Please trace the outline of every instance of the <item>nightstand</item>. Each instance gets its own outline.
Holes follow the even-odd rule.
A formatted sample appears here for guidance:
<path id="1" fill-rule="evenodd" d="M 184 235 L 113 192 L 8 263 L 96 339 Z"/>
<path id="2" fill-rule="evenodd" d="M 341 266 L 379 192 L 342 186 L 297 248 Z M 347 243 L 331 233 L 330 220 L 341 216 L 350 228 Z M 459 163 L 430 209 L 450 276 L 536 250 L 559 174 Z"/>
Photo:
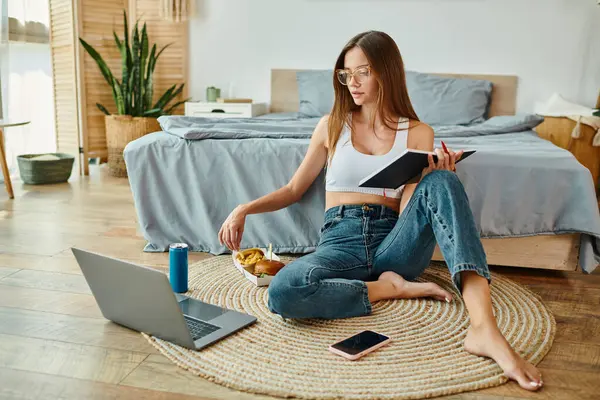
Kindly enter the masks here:
<path id="1" fill-rule="evenodd" d="M 582 123 L 580 127 L 581 136 L 576 139 L 570 136 L 577 122 L 565 117 L 554 117 L 544 116 L 545 120 L 534 129 L 539 136 L 550 141 L 560 147 L 569 150 L 579 162 L 590 170 L 595 187 L 598 188 L 600 172 L 600 147 L 596 147 L 591 144 L 596 133 L 594 128 Z"/>
<path id="2" fill-rule="evenodd" d="M 185 115 L 189 116 L 215 118 L 250 118 L 262 115 L 267 113 L 267 107 L 266 103 L 229 103 L 207 102 L 185 102 Z"/>

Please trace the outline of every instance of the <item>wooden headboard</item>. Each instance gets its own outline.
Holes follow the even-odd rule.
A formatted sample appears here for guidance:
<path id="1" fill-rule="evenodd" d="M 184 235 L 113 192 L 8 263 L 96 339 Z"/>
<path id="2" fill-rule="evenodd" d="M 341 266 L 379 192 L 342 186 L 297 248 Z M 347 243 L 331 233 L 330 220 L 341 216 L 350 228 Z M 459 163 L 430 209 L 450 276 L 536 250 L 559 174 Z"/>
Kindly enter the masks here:
<path id="1" fill-rule="evenodd" d="M 516 100 L 518 77 L 509 75 L 485 75 L 463 74 L 443 74 L 432 74 L 437 76 L 489 80 L 493 85 L 491 102 L 488 116 L 511 115 L 515 115 L 516 105 Z M 299 108 L 298 92 L 296 78 L 296 74 L 297 70 L 289 69 L 273 69 L 271 72 L 271 97 L 270 112 L 297 112 Z"/>

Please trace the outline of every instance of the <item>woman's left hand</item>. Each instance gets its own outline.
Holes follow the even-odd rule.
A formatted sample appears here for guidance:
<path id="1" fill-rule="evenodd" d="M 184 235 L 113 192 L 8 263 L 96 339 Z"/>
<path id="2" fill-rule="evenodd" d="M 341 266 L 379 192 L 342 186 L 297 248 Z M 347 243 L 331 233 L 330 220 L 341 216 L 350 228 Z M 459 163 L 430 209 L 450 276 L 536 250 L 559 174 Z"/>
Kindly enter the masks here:
<path id="1" fill-rule="evenodd" d="M 429 166 L 423 170 L 421 177 L 423 177 L 433 170 L 448 170 L 454 172 L 456 171 L 455 165 L 458 160 L 463 156 L 464 151 L 462 150 L 455 152 L 448 148 L 448 153 L 446 153 L 441 149 L 437 148 L 433 150 L 437 156 L 438 161 L 435 163 L 432 154 L 428 155 Z"/>

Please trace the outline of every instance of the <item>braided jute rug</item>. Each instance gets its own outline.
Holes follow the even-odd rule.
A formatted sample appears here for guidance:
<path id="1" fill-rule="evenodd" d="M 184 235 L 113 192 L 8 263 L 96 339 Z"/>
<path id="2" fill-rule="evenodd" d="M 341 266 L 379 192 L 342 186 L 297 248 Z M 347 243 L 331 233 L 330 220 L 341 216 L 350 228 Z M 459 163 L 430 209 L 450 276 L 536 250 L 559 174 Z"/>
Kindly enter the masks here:
<path id="1" fill-rule="evenodd" d="M 507 381 L 502 371 L 492 359 L 471 355 L 462 348 L 469 322 L 464 302 L 451 283 L 449 272 L 443 263 L 433 263 L 418 280 L 434 282 L 453 293 L 454 300 L 450 303 L 427 299 L 387 300 L 374 303 L 372 315 L 335 320 L 313 319 L 285 319 L 267 310 L 268 287 L 257 287 L 246 279 L 233 265 L 231 256 L 216 256 L 190 265 L 188 295 L 213 304 L 247 313 L 258 318 L 256 323 L 200 351 L 192 351 L 145 334 L 150 343 L 177 365 L 213 382 L 236 390 L 280 397 L 293 397 L 311 399 L 420 399 L 465 392 L 499 385 Z M 509 342 L 520 355 L 536 366 L 551 348 L 556 328 L 554 317 L 534 293 L 510 280 L 493 273 L 491 289 L 495 315 L 501 330 Z M 350 361 L 329 352 L 328 345 L 364 329 L 369 329 L 392 337 L 389 344 L 357 361 Z M 294 258 L 281 257 L 286 263 Z"/>

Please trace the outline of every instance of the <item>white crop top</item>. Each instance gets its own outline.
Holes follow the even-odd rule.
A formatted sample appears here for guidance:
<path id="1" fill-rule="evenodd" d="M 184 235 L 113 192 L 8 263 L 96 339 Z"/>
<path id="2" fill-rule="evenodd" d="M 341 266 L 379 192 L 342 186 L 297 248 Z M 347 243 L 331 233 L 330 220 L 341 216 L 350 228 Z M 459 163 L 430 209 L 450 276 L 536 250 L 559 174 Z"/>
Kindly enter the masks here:
<path id="1" fill-rule="evenodd" d="M 401 197 L 404 186 L 396 190 L 391 189 L 359 187 L 359 182 L 364 178 L 376 170 L 388 163 L 407 148 L 408 128 L 410 119 L 406 118 L 399 121 L 394 143 L 390 151 L 383 155 L 370 155 L 359 152 L 354 147 L 351 140 L 351 133 L 349 127 L 345 124 L 337 143 L 334 155 L 327 169 L 326 176 L 326 191 L 345 192 L 354 192 L 379 195 L 398 199 Z"/>

